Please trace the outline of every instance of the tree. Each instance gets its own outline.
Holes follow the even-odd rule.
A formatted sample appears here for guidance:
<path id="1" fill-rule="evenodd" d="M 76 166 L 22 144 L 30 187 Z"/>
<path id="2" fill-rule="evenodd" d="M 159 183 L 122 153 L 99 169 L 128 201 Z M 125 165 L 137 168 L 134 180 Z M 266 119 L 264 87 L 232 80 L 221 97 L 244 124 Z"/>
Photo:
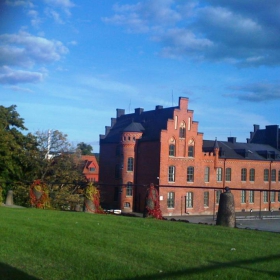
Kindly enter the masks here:
<path id="1" fill-rule="evenodd" d="M 67 139 L 67 135 L 57 130 L 49 131 L 42 132 L 38 131 L 34 134 L 36 135 L 40 153 L 40 161 L 38 178 L 46 182 L 49 187 L 51 202 L 54 208 L 63 208 L 82 203 L 80 195 L 83 193 L 83 187 L 86 183 L 86 179 L 82 172 L 81 158 L 79 150 L 75 150 L 70 144 Z"/>
<path id="2" fill-rule="evenodd" d="M 12 105 L 8 107 L 0 106 L 0 188 L 2 185 L 3 193 L 3 197 L 5 197 L 7 190 L 11 189 L 15 190 L 14 198 L 15 202 L 25 206 L 28 201 L 28 195 L 27 186 L 31 180 L 35 179 L 36 173 L 36 167 L 37 165 L 35 159 L 38 152 L 36 138 L 31 134 L 24 135 L 22 132 L 26 130 L 23 118 L 21 118 L 16 110 L 16 105 Z"/>
<path id="3" fill-rule="evenodd" d="M 37 146 L 36 139 L 30 133 L 25 135 L 21 132 L 25 130 L 24 121 L 19 115 L 16 110 L 16 105 L 13 105 L 9 107 L 0 106 L 0 181 L 3 185 L 6 182 L 11 182 L 23 179 L 27 179 L 30 170 L 33 162 L 29 160 L 32 158 L 32 153 L 37 150 Z"/>
<path id="4" fill-rule="evenodd" d="M 77 148 L 81 150 L 82 155 L 91 155 L 93 149 L 92 146 L 83 142 L 82 142 L 78 144 L 77 143 Z"/>
<path id="5" fill-rule="evenodd" d="M 35 132 L 35 136 L 37 140 L 39 152 L 38 159 L 38 169 L 39 173 L 38 175 L 38 179 L 44 180 L 47 173 L 49 173 L 53 166 L 54 160 L 56 157 L 62 154 L 68 153 L 73 150 L 70 144 L 67 139 L 67 135 L 57 130 L 52 131 L 50 130 L 48 131 L 39 131 Z"/>

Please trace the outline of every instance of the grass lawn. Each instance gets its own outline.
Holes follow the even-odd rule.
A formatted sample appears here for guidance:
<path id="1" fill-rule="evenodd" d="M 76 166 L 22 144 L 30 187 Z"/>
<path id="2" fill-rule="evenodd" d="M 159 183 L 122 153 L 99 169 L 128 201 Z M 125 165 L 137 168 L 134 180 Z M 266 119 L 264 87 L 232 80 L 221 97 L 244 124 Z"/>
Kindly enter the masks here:
<path id="1" fill-rule="evenodd" d="M 273 233 L 194 224 L 110 215 L 95 215 L 78 212 L 67 212 L 31 209 L 20 209 L 0 207 L 0 279 L 44 279 L 48 280 L 57 279 L 99 279 L 144 279 L 247 279 L 280 279 L 280 237 L 279 233 Z"/>

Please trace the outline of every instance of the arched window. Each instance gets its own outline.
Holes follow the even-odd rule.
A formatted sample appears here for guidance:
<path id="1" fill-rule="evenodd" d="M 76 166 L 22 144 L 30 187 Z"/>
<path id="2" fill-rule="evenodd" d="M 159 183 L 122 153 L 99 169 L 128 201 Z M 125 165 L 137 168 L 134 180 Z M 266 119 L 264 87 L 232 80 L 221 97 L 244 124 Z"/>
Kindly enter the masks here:
<path id="1" fill-rule="evenodd" d="M 127 171 L 133 171 L 133 165 L 134 159 L 131 157 L 128 158 L 127 167 Z"/>
<path id="2" fill-rule="evenodd" d="M 247 169 L 246 168 L 242 168 L 241 171 L 241 181 L 246 181 L 247 179 Z"/>
<path id="3" fill-rule="evenodd" d="M 264 181 L 267 182 L 269 181 L 269 169 L 264 169 Z"/>
<path id="4" fill-rule="evenodd" d="M 128 182 L 126 188 L 126 196 L 132 196 L 133 192 L 132 182 Z"/>
<path id="5" fill-rule="evenodd" d="M 226 168 L 225 180 L 227 181 L 231 181 L 231 168 Z"/>
<path id="6" fill-rule="evenodd" d="M 169 156 L 175 156 L 176 154 L 176 148 L 175 143 L 176 143 L 174 138 L 172 137 L 169 141 Z"/>
<path id="7" fill-rule="evenodd" d="M 216 173 L 217 181 L 220 182 L 222 181 L 223 176 L 222 172 L 223 174 L 223 169 L 219 167 L 218 167 L 216 171 Z"/>
<path id="8" fill-rule="evenodd" d="M 272 182 L 276 182 L 276 171 L 277 170 L 273 169 L 271 171 L 271 180 Z"/>
<path id="9" fill-rule="evenodd" d="M 189 166 L 187 169 L 187 182 L 194 182 L 194 168 L 193 166 Z"/>
<path id="10" fill-rule="evenodd" d="M 256 181 L 255 180 L 255 169 L 251 168 L 253 169 L 250 169 L 249 176 L 249 180 L 252 182 Z"/>
<path id="11" fill-rule="evenodd" d="M 181 138 L 185 138 L 186 136 L 186 126 L 185 122 L 181 122 L 179 132 L 179 137 Z"/>

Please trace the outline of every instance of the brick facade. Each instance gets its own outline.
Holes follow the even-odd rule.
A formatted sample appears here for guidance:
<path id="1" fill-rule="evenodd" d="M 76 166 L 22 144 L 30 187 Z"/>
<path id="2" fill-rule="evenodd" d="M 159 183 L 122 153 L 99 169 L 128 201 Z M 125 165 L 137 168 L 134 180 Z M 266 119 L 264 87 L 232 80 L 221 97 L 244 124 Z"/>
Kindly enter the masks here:
<path id="1" fill-rule="evenodd" d="M 93 155 L 82 155 L 81 160 L 82 160 L 83 168 L 83 173 L 89 182 L 98 182 L 99 178 L 99 166 L 95 156 Z"/>
<path id="2" fill-rule="evenodd" d="M 203 133 L 198 132 L 198 122 L 194 121 L 193 116 L 194 112 L 188 109 L 188 98 L 180 97 L 178 106 L 169 108 L 162 108 L 162 106 L 156 106 L 155 110 L 144 112 L 142 108 L 135 109 L 135 113 L 126 115 L 124 110 L 117 109 L 117 118 L 112 120 L 110 127 L 106 127 L 106 135 L 100 135 L 100 170 L 101 200 L 105 208 L 116 208 L 129 212 L 144 212 L 146 188 L 152 183 L 156 185 L 159 191 L 160 203 L 163 215 L 210 214 L 215 213 L 218 209 L 219 192 L 227 186 L 231 188 L 235 198 L 236 211 L 263 210 L 279 210 L 280 170 L 280 151 L 274 147 L 270 146 L 265 143 L 237 143 L 235 137 L 229 137 L 228 141 L 208 140 L 203 140 Z M 275 197 L 270 193 L 275 190 Z M 240 176 L 243 169 L 243 177 Z"/>

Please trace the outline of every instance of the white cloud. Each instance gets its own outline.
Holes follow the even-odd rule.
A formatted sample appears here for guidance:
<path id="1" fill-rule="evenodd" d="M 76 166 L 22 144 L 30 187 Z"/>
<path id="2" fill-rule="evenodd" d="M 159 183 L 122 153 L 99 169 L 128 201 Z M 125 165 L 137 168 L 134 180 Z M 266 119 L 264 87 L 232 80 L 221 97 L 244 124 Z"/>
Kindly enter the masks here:
<path id="1" fill-rule="evenodd" d="M 280 86 L 279 84 L 267 83 L 252 83 L 254 84 L 250 84 L 238 86 L 232 86 L 227 88 L 232 92 L 224 95 L 224 96 L 236 98 L 240 100 L 254 102 L 264 102 L 276 100 L 280 100 Z"/>
<path id="2" fill-rule="evenodd" d="M 22 92 L 33 93 L 33 91 L 27 88 L 23 88 L 18 86 L 10 86 L 9 88 L 13 90 L 14 91 Z"/>
<path id="3" fill-rule="evenodd" d="M 14 70 L 6 66 L 2 66 L 4 67 L 0 68 L 0 83 L 3 84 L 10 84 L 29 83 L 33 83 L 40 82 L 42 81 L 44 76 L 43 74 L 38 72 L 34 72 L 18 70 Z"/>
<path id="4" fill-rule="evenodd" d="M 20 32 L 17 34 L 6 34 L 0 35 L 0 64 L 5 65 L 11 66 L 30 67 L 36 64 L 45 64 L 60 60 L 62 56 L 66 54 L 68 50 L 63 44 L 62 42 L 55 40 L 49 40 L 45 38 L 41 37 L 37 37 L 25 32 Z"/>
<path id="5" fill-rule="evenodd" d="M 152 30 L 152 29 L 156 30 L 160 29 L 164 26 L 175 23 L 181 19 L 181 16 L 179 12 L 171 8 L 175 1 L 171 0 L 167 0 L 163 1 L 159 0 L 150 0 L 146 1 L 140 2 L 134 5 L 123 5 L 115 4 L 113 8 L 116 13 L 113 17 L 104 17 L 102 21 L 114 24 L 127 26 L 129 31 L 138 32 L 148 32 Z"/>
<path id="6" fill-rule="evenodd" d="M 48 8 L 45 9 L 45 14 L 49 17 L 53 19 L 56 23 L 60 24 L 64 24 L 64 22 L 61 18 L 59 13 L 52 9 Z"/>
<path id="7" fill-rule="evenodd" d="M 44 0 L 46 4 L 47 4 L 51 7 L 55 8 L 59 8 L 63 10 L 66 15 L 69 16 L 71 15 L 70 9 L 74 7 L 75 6 L 74 3 L 69 0 Z"/>
<path id="8" fill-rule="evenodd" d="M 30 8 L 34 7 L 33 3 L 31 1 L 25 0 L 6 0 L 5 3 L 6 4 L 12 6 L 21 6 L 30 7 Z"/>
<path id="9" fill-rule="evenodd" d="M 147 33 L 151 39 L 161 43 L 161 53 L 165 56 L 174 58 L 177 57 L 229 63 L 247 67 L 266 65 L 268 66 L 280 64 L 280 19 L 279 14 L 280 6 L 280 2 L 275 0 L 268 1 L 252 0 L 245 1 L 237 0 L 213 0 L 209 1 L 199 0 L 186 3 L 179 1 L 175 1 L 146 0 L 133 5 L 122 5 L 116 4 L 113 8 L 115 13 L 112 17 L 102 18 L 105 22 L 124 26 L 130 31 Z"/>

